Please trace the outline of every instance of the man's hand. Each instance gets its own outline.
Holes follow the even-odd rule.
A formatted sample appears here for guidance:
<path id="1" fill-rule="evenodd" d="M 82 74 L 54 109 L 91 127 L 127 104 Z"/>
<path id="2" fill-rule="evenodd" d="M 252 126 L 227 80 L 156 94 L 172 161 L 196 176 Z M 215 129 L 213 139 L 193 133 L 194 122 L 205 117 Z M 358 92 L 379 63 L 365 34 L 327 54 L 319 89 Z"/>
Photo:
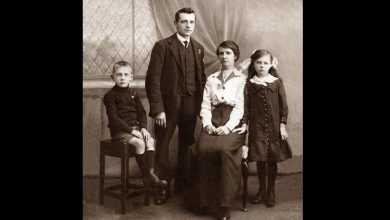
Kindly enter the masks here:
<path id="1" fill-rule="evenodd" d="M 163 126 L 161 127 L 166 128 L 166 117 L 165 112 L 161 112 L 157 114 L 155 119 L 155 123 L 159 126 Z"/>

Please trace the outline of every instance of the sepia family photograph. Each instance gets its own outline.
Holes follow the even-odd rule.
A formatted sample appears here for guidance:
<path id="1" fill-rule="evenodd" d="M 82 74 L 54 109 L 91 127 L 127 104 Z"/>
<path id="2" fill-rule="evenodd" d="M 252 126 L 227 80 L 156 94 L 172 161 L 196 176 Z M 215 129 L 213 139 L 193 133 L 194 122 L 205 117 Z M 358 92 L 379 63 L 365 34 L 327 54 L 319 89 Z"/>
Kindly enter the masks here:
<path id="1" fill-rule="evenodd" d="M 221 219 L 303 220 L 303 0 L 82 0 L 83 56 L 83 168 L 83 220 L 170 219 Z"/>

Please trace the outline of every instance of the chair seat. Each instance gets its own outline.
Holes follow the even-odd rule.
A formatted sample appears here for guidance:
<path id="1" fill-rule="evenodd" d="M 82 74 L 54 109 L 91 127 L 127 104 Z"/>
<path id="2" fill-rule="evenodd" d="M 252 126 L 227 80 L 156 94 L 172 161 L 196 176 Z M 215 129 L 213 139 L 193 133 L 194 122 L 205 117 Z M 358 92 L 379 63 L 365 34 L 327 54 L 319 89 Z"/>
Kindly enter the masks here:
<path id="1" fill-rule="evenodd" d="M 108 156 L 116 157 L 120 158 L 121 156 L 121 151 L 124 149 L 121 147 L 125 146 L 129 148 L 127 150 L 128 154 L 128 157 L 132 157 L 135 156 L 135 149 L 132 147 L 130 147 L 131 145 L 127 143 L 122 140 L 117 140 L 108 139 L 100 141 L 100 144 L 102 153 L 103 153 Z"/>

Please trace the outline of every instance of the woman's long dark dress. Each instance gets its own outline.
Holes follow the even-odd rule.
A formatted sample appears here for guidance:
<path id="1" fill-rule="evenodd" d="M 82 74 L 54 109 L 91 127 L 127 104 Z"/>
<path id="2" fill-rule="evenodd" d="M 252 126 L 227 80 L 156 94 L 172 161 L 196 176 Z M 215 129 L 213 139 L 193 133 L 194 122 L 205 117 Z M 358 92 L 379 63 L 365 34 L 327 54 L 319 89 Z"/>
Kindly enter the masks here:
<path id="1" fill-rule="evenodd" d="M 194 146 L 193 153 L 193 165 L 191 173 L 192 186 L 189 188 L 193 190 L 189 198 L 197 207 L 230 207 L 237 192 L 240 185 L 241 177 L 241 170 L 242 146 L 245 144 L 246 134 L 231 133 L 222 136 L 210 135 L 202 130 L 197 145 Z M 225 104 L 218 104 L 212 112 L 212 122 L 215 127 L 224 126 L 228 120 L 233 107 Z"/>

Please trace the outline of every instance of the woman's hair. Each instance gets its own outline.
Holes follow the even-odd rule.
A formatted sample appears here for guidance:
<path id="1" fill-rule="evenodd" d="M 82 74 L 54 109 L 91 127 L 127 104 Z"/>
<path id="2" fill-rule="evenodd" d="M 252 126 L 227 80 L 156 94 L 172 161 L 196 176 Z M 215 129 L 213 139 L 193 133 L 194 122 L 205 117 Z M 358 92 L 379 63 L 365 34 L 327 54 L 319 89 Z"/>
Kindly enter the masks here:
<path id="1" fill-rule="evenodd" d="M 251 58 L 251 62 L 248 68 L 248 78 L 246 79 L 250 80 L 255 74 L 256 76 L 256 71 L 254 67 L 254 65 L 255 61 L 264 56 L 269 55 L 271 60 L 270 60 L 272 64 L 274 58 L 270 52 L 266 50 L 260 49 L 259 49 L 255 51 L 250 58 Z M 277 71 L 272 65 L 270 69 L 269 68 L 269 73 L 275 77 L 280 79 L 281 80 L 282 80 Z"/>
<path id="2" fill-rule="evenodd" d="M 230 40 L 225 40 L 227 41 L 223 41 L 217 48 L 216 53 L 217 57 L 219 54 L 219 49 L 220 47 L 225 48 L 233 49 L 232 50 L 233 52 L 235 56 L 236 56 L 235 61 L 239 59 L 240 52 L 239 47 L 235 42 Z"/>
<path id="3" fill-rule="evenodd" d="M 113 66 L 113 69 L 112 70 L 114 74 L 115 72 L 119 67 L 123 67 L 128 66 L 131 68 L 130 62 L 129 64 L 127 61 L 120 61 L 116 62 Z"/>

